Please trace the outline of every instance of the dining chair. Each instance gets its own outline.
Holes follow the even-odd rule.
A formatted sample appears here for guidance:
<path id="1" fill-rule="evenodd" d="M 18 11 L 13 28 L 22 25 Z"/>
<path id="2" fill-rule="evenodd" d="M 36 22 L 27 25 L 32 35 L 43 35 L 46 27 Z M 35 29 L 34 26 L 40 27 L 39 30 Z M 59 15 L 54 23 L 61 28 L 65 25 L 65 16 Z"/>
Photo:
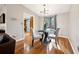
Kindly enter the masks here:
<path id="1" fill-rule="evenodd" d="M 55 43 L 57 49 L 58 40 L 58 36 L 59 30 L 61 28 L 57 28 L 54 32 L 54 33 L 48 35 L 48 38 Z"/>
<path id="2" fill-rule="evenodd" d="M 39 42 L 42 37 L 42 35 L 40 35 L 38 31 L 34 31 L 32 28 L 32 48 L 34 46 L 34 42 L 35 40 L 39 40 Z"/>

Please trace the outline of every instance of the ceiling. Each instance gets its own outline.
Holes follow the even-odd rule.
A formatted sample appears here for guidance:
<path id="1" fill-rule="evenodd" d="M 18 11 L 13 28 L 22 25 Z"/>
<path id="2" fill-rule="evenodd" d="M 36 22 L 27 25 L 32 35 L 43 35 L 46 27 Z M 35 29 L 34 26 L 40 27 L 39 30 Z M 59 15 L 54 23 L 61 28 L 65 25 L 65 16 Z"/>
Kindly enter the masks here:
<path id="1" fill-rule="evenodd" d="M 69 12 L 70 10 L 71 5 L 69 4 L 47 4 L 44 6 L 44 4 L 24 4 L 25 7 L 29 9 L 35 13 L 39 16 L 52 16 L 57 14 Z M 44 14 L 44 9 L 45 7 L 45 10 L 48 10 L 46 11 L 45 12 Z"/>

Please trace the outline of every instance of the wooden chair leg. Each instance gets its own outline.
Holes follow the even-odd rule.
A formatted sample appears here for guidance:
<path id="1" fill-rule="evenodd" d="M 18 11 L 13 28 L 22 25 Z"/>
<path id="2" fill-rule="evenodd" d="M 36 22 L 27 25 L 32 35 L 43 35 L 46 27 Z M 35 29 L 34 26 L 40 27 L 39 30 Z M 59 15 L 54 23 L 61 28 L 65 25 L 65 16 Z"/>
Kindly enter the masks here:
<path id="1" fill-rule="evenodd" d="M 38 40 L 41 42 L 42 45 L 42 39 Z"/>
<path id="2" fill-rule="evenodd" d="M 32 46 L 33 48 L 34 40 L 34 39 L 32 39 Z"/>

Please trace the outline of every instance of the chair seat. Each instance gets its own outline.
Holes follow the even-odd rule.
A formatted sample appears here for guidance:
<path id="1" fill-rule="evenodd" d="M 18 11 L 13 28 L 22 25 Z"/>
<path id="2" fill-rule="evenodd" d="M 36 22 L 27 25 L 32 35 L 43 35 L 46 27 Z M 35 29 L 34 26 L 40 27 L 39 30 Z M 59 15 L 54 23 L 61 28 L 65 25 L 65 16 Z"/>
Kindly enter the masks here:
<path id="1" fill-rule="evenodd" d="M 35 38 L 33 39 L 39 39 L 43 37 L 41 35 L 37 35 L 33 37 Z"/>
<path id="2" fill-rule="evenodd" d="M 39 32 L 32 29 L 33 30 L 32 33 L 32 46 L 33 46 L 34 41 L 39 39 L 41 42 L 42 34 L 43 33 L 39 33 Z"/>

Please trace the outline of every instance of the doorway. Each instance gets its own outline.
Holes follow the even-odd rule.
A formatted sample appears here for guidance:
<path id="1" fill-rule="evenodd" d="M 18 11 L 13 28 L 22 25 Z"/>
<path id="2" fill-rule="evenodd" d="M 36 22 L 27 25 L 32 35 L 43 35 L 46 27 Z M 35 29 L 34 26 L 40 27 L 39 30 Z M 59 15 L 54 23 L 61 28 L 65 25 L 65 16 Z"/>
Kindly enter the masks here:
<path id="1" fill-rule="evenodd" d="M 25 49 L 28 49 L 26 48 L 32 46 L 32 35 L 33 23 L 33 16 L 29 16 L 29 18 L 25 18 L 24 21 L 24 33 L 25 37 L 24 42 Z"/>
<path id="2" fill-rule="evenodd" d="M 28 17 L 30 18 L 24 18 L 24 33 L 28 32 L 32 33 L 33 25 L 33 16 Z"/>

